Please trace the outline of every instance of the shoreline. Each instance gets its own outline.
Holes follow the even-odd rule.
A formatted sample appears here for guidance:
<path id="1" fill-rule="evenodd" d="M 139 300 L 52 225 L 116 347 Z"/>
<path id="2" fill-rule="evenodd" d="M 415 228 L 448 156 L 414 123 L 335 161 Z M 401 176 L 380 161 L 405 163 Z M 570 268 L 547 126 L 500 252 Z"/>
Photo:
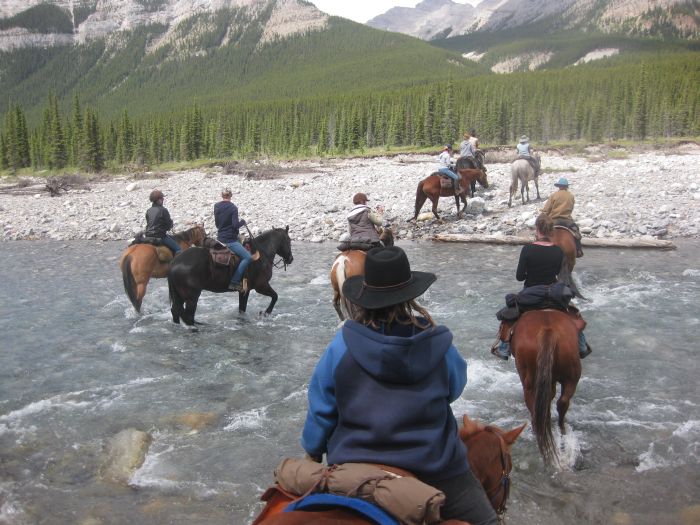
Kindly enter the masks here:
<path id="1" fill-rule="evenodd" d="M 689 143 L 664 152 L 625 153 L 612 158 L 600 153 L 600 147 L 590 147 L 586 156 L 564 155 L 553 149 L 542 153 L 542 173 L 538 179 L 541 198 L 521 206 L 519 190 L 514 197 L 511 209 L 507 205 L 511 175 L 509 162 L 487 162 L 489 188 L 478 187 L 474 198 L 470 198 L 464 219 L 457 219 L 454 198 L 440 198 L 438 210 L 445 223 L 437 224 L 430 211 L 430 201 L 426 202 L 415 225 L 407 220 L 413 217 L 417 183 L 435 170 L 435 156 L 422 154 L 400 154 L 384 157 L 290 161 L 261 167 L 260 173 L 228 169 L 224 166 L 166 174 L 148 173 L 136 177 L 123 175 L 104 181 L 88 182 L 86 187 L 72 188 L 52 198 L 42 184 L 30 185 L 17 192 L 0 192 L 0 241 L 45 239 L 64 240 L 129 240 L 145 226 L 145 213 L 149 206 L 148 193 L 157 187 L 166 193 L 165 203 L 175 223 L 174 231 L 180 231 L 195 223 L 204 224 L 208 234 L 215 237 L 212 208 L 224 186 L 233 189 L 233 201 L 255 235 L 272 227 L 290 226 L 292 240 L 315 242 L 336 241 L 347 229 L 346 214 L 354 192 L 368 193 L 370 206 L 385 205 L 385 218 L 391 223 L 398 239 L 431 240 L 437 234 L 529 236 L 536 217 L 559 177 L 567 177 L 576 200 L 574 217 L 584 236 L 602 239 L 675 239 L 700 237 L 700 145 Z M 535 198 L 535 186 L 530 182 L 531 199 Z"/>

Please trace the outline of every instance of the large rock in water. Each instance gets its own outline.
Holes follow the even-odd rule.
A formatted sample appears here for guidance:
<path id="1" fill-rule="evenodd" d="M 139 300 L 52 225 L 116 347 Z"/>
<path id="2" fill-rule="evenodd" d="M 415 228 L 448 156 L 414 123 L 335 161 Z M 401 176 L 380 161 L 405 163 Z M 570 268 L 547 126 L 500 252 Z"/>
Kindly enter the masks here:
<path id="1" fill-rule="evenodd" d="M 131 428 L 120 431 L 107 442 L 104 449 L 104 459 L 100 470 L 100 474 L 103 480 L 124 485 L 128 485 L 129 480 L 133 474 L 143 463 L 152 439 L 148 433 Z"/>

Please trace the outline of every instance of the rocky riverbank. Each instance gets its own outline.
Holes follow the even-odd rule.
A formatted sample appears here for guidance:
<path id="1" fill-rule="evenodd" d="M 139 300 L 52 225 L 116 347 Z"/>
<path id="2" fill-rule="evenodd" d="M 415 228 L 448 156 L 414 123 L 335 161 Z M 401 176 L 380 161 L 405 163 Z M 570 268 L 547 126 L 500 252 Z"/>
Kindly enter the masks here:
<path id="1" fill-rule="evenodd" d="M 415 224 L 407 220 L 413 217 L 417 183 L 435 170 L 435 157 L 427 155 L 401 155 L 390 157 L 299 161 L 270 165 L 261 164 L 242 170 L 228 170 L 220 166 L 194 171 L 132 175 L 70 188 L 51 198 L 42 179 L 29 180 L 18 186 L 14 180 L 0 180 L 0 240 L 68 239 L 127 240 L 144 227 L 149 191 L 158 187 L 166 194 L 165 204 L 175 221 L 175 232 L 187 228 L 190 223 L 203 223 L 210 234 L 215 235 L 212 210 L 222 188 L 231 187 L 234 201 L 254 233 L 289 224 L 293 240 L 317 242 L 338 239 L 347 229 L 345 216 L 354 193 L 361 191 L 370 195 L 370 205 L 383 204 L 399 239 L 428 239 L 439 233 L 507 235 L 527 234 L 558 177 L 567 177 L 577 202 L 574 214 L 584 236 L 603 238 L 655 238 L 668 239 L 700 236 L 700 145 L 687 143 L 664 151 L 637 153 L 593 147 L 577 155 L 566 155 L 553 150 L 543 154 L 539 184 L 541 199 L 521 205 L 519 191 L 509 209 L 510 163 L 487 158 L 489 188 L 478 188 L 463 219 L 457 219 L 453 198 L 442 198 L 438 209 L 445 223 L 434 221 L 428 200 Z M 530 199 L 536 198 L 534 183 L 530 183 Z"/>

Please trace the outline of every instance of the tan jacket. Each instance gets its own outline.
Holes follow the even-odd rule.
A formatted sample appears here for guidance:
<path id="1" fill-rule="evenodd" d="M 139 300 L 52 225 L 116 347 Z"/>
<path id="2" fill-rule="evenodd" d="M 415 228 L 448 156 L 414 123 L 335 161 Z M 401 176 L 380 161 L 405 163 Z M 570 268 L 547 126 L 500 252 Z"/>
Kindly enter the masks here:
<path id="1" fill-rule="evenodd" d="M 560 219 L 564 219 L 573 220 L 572 213 L 575 204 L 575 200 L 573 195 L 569 190 L 560 189 L 551 195 L 543 207 L 542 212 L 546 214 L 553 220 Z"/>

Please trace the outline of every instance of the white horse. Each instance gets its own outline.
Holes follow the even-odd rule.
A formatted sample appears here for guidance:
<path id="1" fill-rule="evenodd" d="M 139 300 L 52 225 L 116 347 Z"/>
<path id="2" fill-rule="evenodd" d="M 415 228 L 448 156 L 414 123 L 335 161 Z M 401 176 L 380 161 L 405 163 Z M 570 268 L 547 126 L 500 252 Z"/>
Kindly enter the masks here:
<path id="1" fill-rule="evenodd" d="M 534 181 L 538 200 L 540 197 L 537 179 L 540 171 L 535 171 L 530 162 L 526 159 L 518 158 L 511 165 L 511 170 L 512 180 L 510 188 L 510 193 L 508 205 L 510 207 L 512 203 L 512 199 L 518 188 L 518 179 L 521 183 L 521 200 L 524 205 L 525 201 L 525 194 L 527 194 L 527 201 L 530 201 L 529 195 L 528 182 L 532 180 Z M 538 165 L 540 161 L 539 156 L 535 156 Z"/>

